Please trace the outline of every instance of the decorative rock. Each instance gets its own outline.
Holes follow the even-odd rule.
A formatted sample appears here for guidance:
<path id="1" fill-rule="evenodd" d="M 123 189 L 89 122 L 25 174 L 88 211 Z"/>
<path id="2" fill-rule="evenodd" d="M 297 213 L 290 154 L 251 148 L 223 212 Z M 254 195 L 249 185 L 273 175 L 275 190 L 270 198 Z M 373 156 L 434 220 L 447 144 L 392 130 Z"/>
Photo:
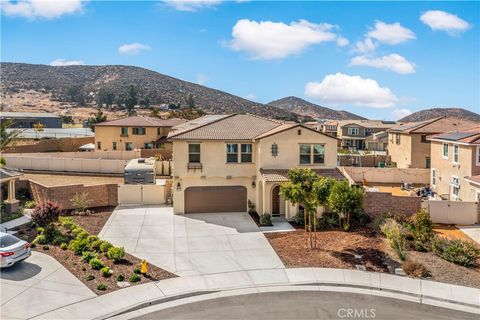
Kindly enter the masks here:
<path id="1" fill-rule="evenodd" d="M 366 271 L 366 269 L 365 265 L 355 265 L 356 269 L 362 271 Z"/>
<path id="2" fill-rule="evenodd" d="M 357 254 L 354 255 L 355 259 L 360 259 L 364 256 Z"/>
<path id="3" fill-rule="evenodd" d="M 406 275 L 405 271 L 401 268 L 395 268 L 395 275 L 402 276 L 406 276 Z"/>
<path id="4" fill-rule="evenodd" d="M 119 281 L 118 283 L 117 281 L 117 286 L 121 288 L 129 287 L 130 285 L 130 283 L 126 281 Z"/>

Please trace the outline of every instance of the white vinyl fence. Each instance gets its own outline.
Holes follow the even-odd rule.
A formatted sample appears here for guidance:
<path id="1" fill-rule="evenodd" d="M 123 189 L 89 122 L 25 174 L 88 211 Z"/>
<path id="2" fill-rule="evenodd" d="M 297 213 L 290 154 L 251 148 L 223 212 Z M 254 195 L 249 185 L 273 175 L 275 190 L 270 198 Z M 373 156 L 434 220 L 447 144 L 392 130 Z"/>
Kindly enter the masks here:
<path id="1" fill-rule="evenodd" d="M 133 204 L 138 205 L 161 204 L 165 204 L 165 185 L 120 185 L 118 191 L 118 201 L 119 205 L 126 205 Z"/>
<path id="2" fill-rule="evenodd" d="M 132 151 L 104 151 L 82 152 L 50 152 L 28 153 L 8 153 L 9 156 L 35 157 L 61 158 L 89 159 L 98 159 L 121 160 L 128 160 L 142 157 L 140 148 Z"/>
<path id="3" fill-rule="evenodd" d="M 479 222 L 479 213 L 478 204 L 474 202 L 453 201 L 441 200 L 426 200 L 422 202 L 422 208 L 425 208 L 429 213 L 431 218 L 434 223 L 464 225 L 471 225 Z"/>
<path id="4" fill-rule="evenodd" d="M 423 169 L 413 168 L 409 169 L 393 168 L 360 167 L 339 167 L 343 174 L 344 173 L 348 174 L 353 181 L 360 182 L 364 179 L 368 182 L 377 183 L 399 183 L 428 184 L 430 180 L 430 169 Z"/>

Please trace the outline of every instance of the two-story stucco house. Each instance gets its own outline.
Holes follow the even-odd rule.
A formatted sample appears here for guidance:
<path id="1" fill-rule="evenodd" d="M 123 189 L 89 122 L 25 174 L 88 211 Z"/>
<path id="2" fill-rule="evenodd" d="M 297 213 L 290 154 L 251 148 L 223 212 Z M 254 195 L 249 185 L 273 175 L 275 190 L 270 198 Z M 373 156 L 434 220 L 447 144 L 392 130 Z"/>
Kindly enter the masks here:
<path id="1" fill-rule="evenodd" d="M 336 169 L 337 153 L 337 139 L 296 123 L 281 122 L 252 115 L 214 115 L 206 116 L 176 127 L 169 135 L 169 140 L 173 142 L 174 177 L 172 190 L 174 212 L 178 214 L 187 213 L 216 212 L 247 212 L 247 201 L 254 203 L 259 214 L 268 213 L 274 215 L 283 215 L 291 219 L 302 207 L 294 206 L 279 196 L 279 187 L 281 183 L 288 181 L 287 176 L 288 170 L 295 167 L 312 168 L 320 175 L 343 179 L 341 173 Z"/>
<path id="2" fill-rule="evenodd" d="M 184 119 L 164 119 L 141 116 L 133 116 L 124 118 L 95 124 L 95 145 L 97 150 L 110 151 L 120 150 L 125 151 L 130 151 L 136 149 L 156 149 L 162 147 L 167 141 L 167 136 L 173 127 L 186 122 Z"/>
<path id="3" fill-rule="evenodd" d="M 433 190 L 440 196 L 445 199 L 466 201 L 480 201 L 480 124 L 475 127 L 467 129 L 447 132 L 431 136 L 427 138 L 431 143 L 431 185 Z"/>
<path id="4" fill-rule="evenodd" d="M 393 127 L 387 131 L 389 136 L 388 145 L 388 153 L 391 157 L 391 161 L 395 163 L 398 168 L 431 168 L 431 144 L 427 136 L 455 130 L 470 128 L 476 125 L 477 123 L 452 117 L 438 117 L 426 121 L 406 123 Z"/>
<path id="5" fill-rule="evenodd" d="M 341 141 L 341 146 L 344 148 L 350 148 L 352 147 L 358 150 L 363 150 L 367 148 L 366 141 L 367 137 L 379 132 L 385 131 L 393 126 L 397 123 L 392 121 L 370 120 L 342 120 L 338 121 L 337 128 L 337 136 Z"/>

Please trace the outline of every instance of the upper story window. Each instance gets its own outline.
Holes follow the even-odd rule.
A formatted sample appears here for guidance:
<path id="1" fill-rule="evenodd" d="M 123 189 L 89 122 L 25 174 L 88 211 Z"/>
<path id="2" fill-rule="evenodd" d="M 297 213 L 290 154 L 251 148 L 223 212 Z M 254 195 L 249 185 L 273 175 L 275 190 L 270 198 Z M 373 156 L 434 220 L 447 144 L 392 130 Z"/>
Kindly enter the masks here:
<path id="1" fill-rule="evenodd" d="M 395 136 L 395 142 L 397 145 L 401 143 L 401 137 L 400 133 L 396 133 Z"/>
<path id="2" fill-rule="evenodd" d="M 125 136 L 124 137 L 128 136 L 128 127 L 122 127 L 121 130 L 121 136 Z"/>
<path id="3" fill-rule="evenodd" d="M 436 186 L 437 172 L 435 169 L 432 169 L 432 177 L 431 175 L 432 181 L 432 186 Z"/>
<path id="4" fill-rule="evenodd" d="M 324 157 L 325 152 L 324 145 L 320 144 L 300 144 L 300 153 L 299 160 L 300 164 L 323 164 L 325 160 Z"/>
<path id="5" fill-rule="evenodd" d="M 460 188 L 459 181 L 459 177 L 453 176 L 452 177 L 451 183 L 452 189 L 452 193 L 454 197 L 454 198 L 458 199 L 459 197 L 459 192 Z"/>
<path id="6" fill-rule="evenodd" d="M 442 156 L 444 159 L 448 159 L 449 155 L 449 147 L 447 143 L 444 143 L 442 147 Z"/>
<path id="7" fill-rule="evenodd" d="M 132 151 L 133 149 L 133 143 L 129 142 L 125 143 L 125 150 L 128 151 Z"/>
<path id="8" fill-rule="evenodd" d="M 191 163 L 199 163 L 201 162 L 200 153 L 200 144 L 188 144 L 188 162 Z"/>
<path id="9" fill-rule="evenodd" d="M 374 133 L 374 129 L 372 128 L 365 128 L 365 135 L 370 135 Z"/>
<path id="10" fill-rule="evenodd" d="M 244 163 L 251 163 L 252 161 L 252 144 L 241 144 L 241 162 Z"/>
<path id="11" fill-rule="evenodd" d="M 458 163 L 459 161 L 459 145 L 454 145 L 453 148 L 453 161 L 454 163 Z"/>
<path id="12" fill-rule="evenodd" d="M 273 143 L 271 147 L 271 154 L 273 157 L 277 157 L 278 155 L 278 145 L 275 143 Z"/>
<path id="13" fill-rule="evenodd" d="M 135 135 L 145 135 L 146 133 L 146 129 L 144 128 L 143 128 L 136 127 L 132 128 L 132 134 Z"/>
<path id="14" fill-rule="evenodd" d="M 429 143 L 429 141 L 427 139 L 427 135 L 421 135 L 421 143 Z"/>
<path id="15" fill-rule="evenodd" d="M 347 128 L 348 134 L 348 135 L 355 136 L 359 134 L 359 129 L 357 128 Z"/>
<path id="16" fill-rule="evenodd" d="M 238 161 L 238 144 L 226 144 L 226 162 L 229 163 L 237 163 Z"/>

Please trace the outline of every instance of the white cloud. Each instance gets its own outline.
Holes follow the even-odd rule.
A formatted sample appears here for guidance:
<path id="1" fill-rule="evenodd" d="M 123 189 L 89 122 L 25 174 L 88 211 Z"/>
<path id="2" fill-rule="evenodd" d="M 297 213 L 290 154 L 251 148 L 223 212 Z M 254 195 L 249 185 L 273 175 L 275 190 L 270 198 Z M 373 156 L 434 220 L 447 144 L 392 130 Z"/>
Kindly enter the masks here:
<path id="1" fill-rule="evenodd" d="M 339 36 L 336 41 L 338 46 L 345 47 L 343 46 L 347 46 L 350 43 L 348 39 L 341 36 Z"/>
<path id="2" fill-rule="evenodd" d="M 409 62 L 407 59 L 400 55 L 396 54 L 390 54 L 390 55 L 374 58 L 366 56 L 359 56 L 355 57 L 351 60 L 350 65 L 355 66 L 363 65 L 364 66 L 369 66 L 377 68 L 390 70 L 396 72 L 400 74 L 409 74 L 415 72 L 415 65 Z"/>
<path id="3" fill-rule="evenodd" d="M 470 24 L 466 21 L 460 18 L 456 15 L 444 11 L 436 10 L 430 10 L 421 15 L 420 19 L 423 23 L 427 25 L 433 30 L 438 30 L 445 31 L 451 35 L 456 35 L 465 31 L 470 28 Z"/>
<path id="4" fill-rule="evenodd" d="M 218 0 L 163 0 L 164 3 L 169 6 L 179 11 L 183 11 L 192 12 L 205 8 L 211 8 L 216 6 L 223 2 L 224 1 Z"/>
<path id="5" fill-rule="evenodd" d="M 375 24 L 375 28 L 369 32 L 368 32 L 366 36 L 377 40 L 382 43 L 393 45 L 401 43 L 416 38 L 414 32 L 409 29 L 404 27 L 399 23 L 388 24 L 378 20 Z"/>
<path id="6" fill-rule="evenodd" d="M 62 59 L 58 58 L 60 59 L 56 59 L 51 62 L 50 61 L 50 66 L 66 66 L 79 65 L 83 65 L 85 64 L 84 61 L 80 60 L 70 60 Z"/>
<path id="7" fill-rule="evenodd" d="M 122 45 L 118 48 L 118 52 L 121 54 L 131 55 L 140 53 L 143 50 L 149 50 L 152 48 L 149 46 L 144 44 L 138 43 L 133 43 L 129 44 L 126 44 Z"/>
<path id="8" fill-rule="evenodd" d="M 205 85 L 207 83 L 208 79 L 208 77 L 206 75 L 202 74 L 197 74 L 196 79 L 196 83 L 200 85 Z"/>
<path id="9" fill-rule="evenodd" d="M 233 39 L 229 42 L 228 46 L 234 50 L 248 52 L 253 59 L 280 59 L 299 54 L 310 45 L 322 43 L 322 42 L 333 41 L 337 39 L 337 35 L 331 31 L 336 27 L 329 24 L 319 24 L 311 23 L 305 20 L 294 21 L 289 24 L 281 22 L 263 21 L 259 22 L 246 19 L 241 19 L 235 24 L 232 30 L 232 35 Z"/>
<path id="10" fill-rule="evenodd" d="M 363 54 L 375 51 L 376 47 L 377 49 L 378 44 L 374 42 L 371 38 L 366 38 L 362 41 L 360 41 L 356 42 L 354 49 L 355 52 L 363 53 Z"/>
<path id="11" fill-rule="evenodd" d="M 395 106 L 399 99 L 393 94 L 389 88 L 380 86 L 374 79 L 366 79 L 359 76 L 352 76 L 340 73 L 326 75 L 321 82 L 310 82 L 305 85 L 305 96 L 315 99 L 324 104 L 341 105 L 348 105 L 363 106 L 373 108 L 389 108 Z"/>
<path id="12" fill-rule="evenodd" d="M 14 16 L 25 17 L 29 19 L 41 18 L 50 19 L 58 18 L 64 15 L 72 14 L 81 12 L 84 6 L 87 1 L 83 0 L 27 0 L 9 1 L 1 0 L 0 8 L 2 13 L 9 16 Z"/>
<path id="13" fill-rule="evenodd" d="M 244 96 L 244 98 L 248 100 L 255 101 L 256 97 L 256 95 L 252 93 L 250 93 Z"/>
<path id="14" fill-rule="evenodd" d="M 408 109 L 396 109 L 392 111 L 392 115 L 396 121 L 397 120 L 400 119 L 409 115 L 412 114 L 412 111 Z"/>

